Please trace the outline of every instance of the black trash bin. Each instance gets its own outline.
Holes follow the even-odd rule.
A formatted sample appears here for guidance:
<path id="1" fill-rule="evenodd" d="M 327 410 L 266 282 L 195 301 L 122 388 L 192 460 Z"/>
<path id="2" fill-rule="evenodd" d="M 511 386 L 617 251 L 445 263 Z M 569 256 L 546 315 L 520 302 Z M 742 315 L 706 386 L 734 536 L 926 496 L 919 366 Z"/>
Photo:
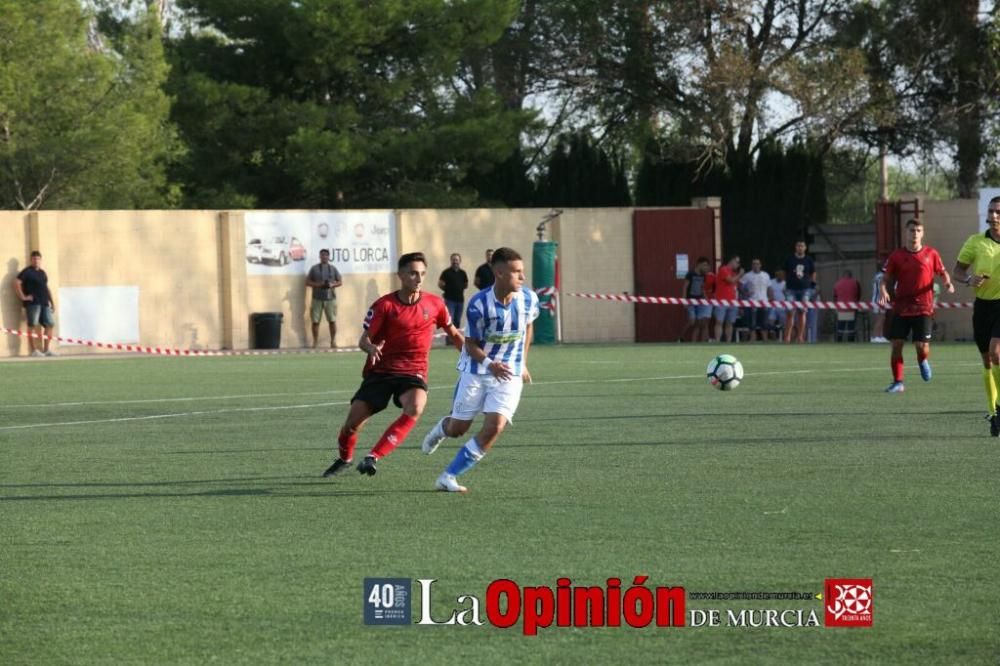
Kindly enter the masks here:
<path id="1" fill-rule="evenodd" d="M 281 331 L 283 313 L 277 312 L 251 313 L 251 327 L 254 349 L 280 349 Z"/>

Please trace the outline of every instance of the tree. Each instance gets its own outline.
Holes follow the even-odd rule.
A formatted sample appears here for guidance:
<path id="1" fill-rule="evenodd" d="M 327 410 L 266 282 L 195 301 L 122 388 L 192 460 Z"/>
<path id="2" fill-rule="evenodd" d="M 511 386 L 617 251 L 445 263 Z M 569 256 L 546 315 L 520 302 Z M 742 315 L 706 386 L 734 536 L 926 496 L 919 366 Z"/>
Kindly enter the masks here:
<path id="1" fill-rule="evenodd" d="M 632 203 L 622 163 L 610 157 L 604 149 L 594 144 L 586 132 L 580 132 L 561 137 L 550 157 L 538 186 L 537 199 L 539 206 L 627 206 Z"/>
<path id="2" fill-rule="evenodd" d="M 39 0 L 30 4 L 11 0 L 0 0 L 0 207 L 29 210 L 43 208 L 120 208 L 161 206 L 169 200 L 164 166 L 177 148 L 168 118 L 169 100 L 160 88 L 167 74 L 157 21 L 145 12 L 136 16 L 134 22 L 106 44 L 95 38 L 94 16 L 75 3 L 58 0 Z"/>
<path id="3" fill-rule="evenodd" d="M 278 3 L 265 0 L 185 0 L 177 4 L 204 27 L 173 42 L 171 55 L 175 68 L 170 88 L 177 98 L 174 116 L 191 150 L 177 173 L 187 186 L 190 205 L 320 206 L 456 206 L 474 203 L 477 193 L 465 183 L 470 171 L 484 172 L 513 155 L 522 129 L 530 122 L 531 114 L 505 108 L 494 91 L 464 88 L 456 76 L 461 53 L 496 42 L 519 8 L 516 0 L 406 0 L 360 4 L 351 0 L 304 0 Z"/>
<path id="4" fill-rule="evenodd" d="M 996 49 L 990 48 L 989 34 L 994 29 L 993 20 L 981 21 L 979 0 L 961 0 L 951 3 L 941 3 L 934 0 L 889 0 L 878 5 L 866 4 L 858 8 L 853 19 L 845 27 L 841 38 L 858 44 L 864 49 L 874 102 L 866 123 L 857 128 L 855 136 L 869 146 L 885 145 L 890 152 L 903 156 L 916 154 L 927 160 L 936 153 L 944 153 L 956 162 L 956 189 L 961 197 L 974 197 L 979 184 L 985 150 L 984 136 L 991 114 L 996 112 L 997 72 Z"/>

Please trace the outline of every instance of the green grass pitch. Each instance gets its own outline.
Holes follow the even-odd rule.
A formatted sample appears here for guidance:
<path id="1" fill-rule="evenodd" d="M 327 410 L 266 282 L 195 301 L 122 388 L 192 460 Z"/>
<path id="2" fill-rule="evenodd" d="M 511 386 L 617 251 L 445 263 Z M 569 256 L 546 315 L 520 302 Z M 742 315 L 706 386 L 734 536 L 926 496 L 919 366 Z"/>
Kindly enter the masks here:
<path id="1" fill-rule="evenodd" d="M 829 663 L 996 664 L 1000 659 L 996 581 L 1000 442 L 988 436 L 978 356 L 972 344 L 933 346 L 934 381 L 921 382 L 909 345 L 905 394 L 889 395 L 888 347 L 868 344 L 790 346 L 741 344 L 535 347 L 529 364 L 536 383 L 526 389 L 514 424 L 464 481 L 471 491 L 463 496 L 433 492 L 433 483 L 460 443 L 449 439 L 433 457 L 420 453 L 420 440 L 447 409 L 455 376 L 453 350 L 433 351 L 428 410 L 407 441 L 380 465 L 376 477 L 319 478 L 335 451 L 335 437 L 360 376 L 361 354 L 184 359 L 170 358 L 63 359 L 0 364 L 0 658 L 3 664 L 401 663 Z M 520 626 L 365 626 L 362 615 L 364 577 L 403 577 L 436 579 L 433 601 L 437 619 L 450 615 L 460 594 L 484 598 L 490 581 L 509 577 L 522 586 L 554 585 L 560 576 L 588 586 L 619 576 L 625 588 L 643 574 L 651 585 L 683 586 L 687 591 L 822 591 L 825 577 L 873 578 L 874 602 L 872 628 L 683 627 L 550 627 L 525 637 Z M 713 391 L 703 378 L 707 361 L 722 350 L 736 354 L 747 370 L 744 384 L 734 392 Z M 687 609 L 812 609 L 823 623 L 823 601 L 706 601 L 687 599 Z M 373 418 L 358 444 L 362 456 L 399 410 Z"/>

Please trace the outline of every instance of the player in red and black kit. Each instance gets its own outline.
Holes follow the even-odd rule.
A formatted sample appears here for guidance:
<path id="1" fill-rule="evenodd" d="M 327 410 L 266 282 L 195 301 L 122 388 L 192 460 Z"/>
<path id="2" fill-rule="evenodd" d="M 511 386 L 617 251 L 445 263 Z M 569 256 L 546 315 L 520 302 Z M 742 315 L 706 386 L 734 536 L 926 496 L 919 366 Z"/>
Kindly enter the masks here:
<path id="1" fill-rule="evenodd" d="M 890 324 L 888 336 L 892 344 L 890 364 L 894 381 L 884 390 L 891 393 L 900 393 L 904 391 L 902 350 L 907 336 L 911 331 L 921 376 L 924 381 L 930 381 L 932 374 L 929 358 L 934 304 L 933 282 L 935 274 L 940 276 L 948 293 L 954 293 L 955 289 L 938 252 L 933 248 L 922 244 L 924 230 L 923 225 L 919 220 L 911 219 L 906 222 L 907 247 L 895 249 L 885 263 L 885 274 L 880 286 L 879 305 L 885 308 L 889 303 L 888 285 L 895 285 L 892 306 L 893 317 Z"/>
<path id="2" fill-rule="evenodd" d="M 419 419 L 426 405 L 428 362 L 435 329 L 439 327 L 445 330 L 459 351 L 464 347 L 464 335 L 453 324 L 444 302 L 440 297 L 420 291 L 426 276 L 426 261 L 423 253 L 409 253 L 401 256 L 398 262 L 398 274 L 402 288 L 378 299 L 368 311 L 358 345 L 368 356 L 362 372 L 363 382 L 353 397 L 348 415 L 338 435 L 339 455 L 322 476 L 333 476 L 350 468 L 358 435 L 370 417 L 386 408 L 390 399 L 404 411 L 387 429 L 357 468 L 361 474 L 375 475 L 376 461 L 386 456 L 402 442 Z"/>

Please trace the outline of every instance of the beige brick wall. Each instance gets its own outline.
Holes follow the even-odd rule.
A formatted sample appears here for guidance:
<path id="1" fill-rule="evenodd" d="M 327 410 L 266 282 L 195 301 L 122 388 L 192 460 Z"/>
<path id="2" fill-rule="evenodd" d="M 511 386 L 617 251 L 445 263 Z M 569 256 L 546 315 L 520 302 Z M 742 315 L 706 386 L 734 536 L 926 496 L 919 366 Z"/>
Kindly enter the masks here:
<path id="1" fill-rule="evenodd" d="M 247 276 L 243 211 L 44 211 L 36 213 L 0 212 L 0 254 L 6 269 L 0 281 L 0 313 L 4 327 L 24 329 L 23 311 L 14 295 L 14 277 L 26 265 L 29 251 L 40 248 L 58 309 L 60 287 L 138 286 L 140 343 L 144 345 L 191 349 L 247 348 L 250 314 L 256 312 L 283 312 L 282 347 L 300 347 L 310 344 L 305 276 Z M 436 283 L 452 252 L 459 252 L 471 280 L 486 247 L 512 246 L 525 256 L 529 283 L 536 228 L 549 209 L 473 209 L 465 210 L 397 210 L 397 251 L 424 251 L 428 258 L 428 290 L 438 294 Z M 609 209 L 569 209 L 549 225 L 546 237 L 559 242 L 563 292 L 619 293 L 632 290 L 632 208 Z M 634 337 L 633 305 L 563 297 L 562 302 L 562 329 L 565 342 L 631 341 Z M 353 273 L 338 292 L 338 345 L 354 345 L 361 333 L 361 324 L 369 303 L 398 286 L 395 275 Z M 15 336 L 3 336 L 0 356 L 24 355 L 27 344 Z M 73 353 L 101 353 L 83 346 L 64 350 Z M 325 323 L 320 338 L 325 345 Z"/>
<path id="2" fill-rule="evenodd" d="M 924 201 L 925 244 L 932 246 L 938 250 L 947 269 L 951 272 L 956 262 L 958 253 L 962 245 L 969 236 L 979 231 L 978 201 L 970 199 L 961 199 L 946 201 Z M 936 321 L 941 328 L 939 332 L 939 339 L 972 338 L 971 309 L 951 310 L 939 309 L 936 314 Z M 942 294 L 940 301 L 954 301 L 965 302 L 974 300 L 974 292 L 963 285 L 956 285 L 955 295 Z"/>
<path id="3" fill-rule="evenodd" d="M 0 326 L 11 329 L 24 329 L 23 307 L 17 298 L 15 288 L 16 275 L 28 265 L 28 259 L 31 249 L 37 249 L 31 246 L 29 228 L 29 215 L 22 211 L 0 211 L 0 259 L 3 263 L 0 278 Z M 18 336 L 3 334 L 0 338 L 0 356 L 17 356 L 26 353 L 27 343 Z"/>
<path id="4" fill-rule="evenodd" d="M 591 208 L 567 210 L 563 215 L 560 224 L 560 255 L 563 294 L 576 293 L 598 293 L 619 294 L 634 290 L 633 261 L 632 208 Z M 633 341 L 635 337 L 634 304 L 603 301 L 564 296 L 562 304 L 563 338 L 565 342 L 614 342 Z"/>
<path id="5" fill-rule="evenodd" d="M 533 244 L 537 238 L 536 227 L 550 209 L 471 209 L 467 210 L 407 210 L 400 213 L 399 252 L 422 250 L 428 255 L 428 273 L 433 283 L 448 264 L 451 252 L 459 252 L 463 257 L 463 266 L 472 279 L 475 269 L 484 259 L 484 250 L 506 245 L 520 252 L 525 259 L 528 284 L 532 284 L 531 261 Z M 584 208 L 565 210 L 557 221 L 548 225 L 545 238 L 559 243 L 558 254 L 561 270 L 563 293 L 580 292 L 618 293 L 632 289 L 632 208 Z M 563 297 L 562 302 L 562 333 L 565 342 L 630 341 L 634 339 L 634 318 L 632 305 Z"/>
<path id="6" fill-rule="evenodd" d="M 45 264 L 52 292 L 58 307 L 59 289 L 63 287 L 139 286 L 139 339 L 144 345 L 197 349 L 219 349 L 222 345 L 220 238 L 217 211 L 54 211 L 39 213 L 39 226 L 51 232 L 51 239 L 42 246 L 57 249 L 58 266 L 48 259 Z M 93 351 L 83 347 L 73 347 L 73 353 Z"/>

